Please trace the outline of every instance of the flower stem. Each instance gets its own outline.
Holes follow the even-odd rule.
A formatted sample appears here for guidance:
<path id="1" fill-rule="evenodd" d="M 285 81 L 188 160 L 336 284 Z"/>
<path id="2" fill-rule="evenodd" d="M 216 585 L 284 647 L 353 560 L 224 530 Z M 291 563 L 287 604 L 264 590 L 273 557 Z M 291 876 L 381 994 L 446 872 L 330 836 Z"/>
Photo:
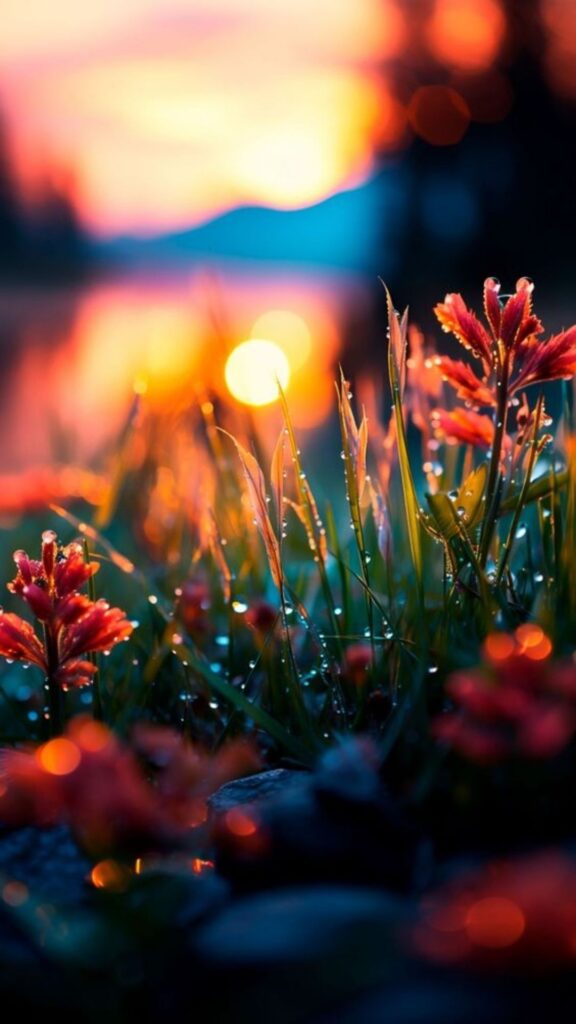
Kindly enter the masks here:
<path id="1" fill-rule="evenodd" d="M 49 717 L 47 730 L 50 737 L 58 736 L 62 733 L 64 725 L 63 693 L 59 682 L 55 679 L 58 666 L 58 656 L 56 642 L 50 626 L 44 625 L 44 632 L 45 645 L 47 654 L 48 668 L 46 683 L 48 687 L 48 707 Z"/>
<path id="2" fill-rule="evenodd" d="M 499 364 L 497 376 L 497 401 L 494 424 L 494 437 L 486 490 L 486 511 L 483 523 L 479 554 L 479 561 L 481 568 L 485 567 L 498 516 L 501 491 L 500 484 L 500 463 L 507 422 L 508 404 L 509 370 L 509 352 L 504 352 Z"/>
<path id="3" fill-rule="evenodd" d="M 95 667 L 95 672 L 93 680 L 93 705 L 92 709 L 94 718 L 99 721 L 103 721 L 104 717 L 100 684 L 100 667 L 98 655 L 91 652 L 88 655 L 89 659 Z M 88 591 L 89 597 L 92 602 L 96 602 L 96 591 L 93 574 L 88 579 Z M 90 553 L 87 539 L 85 535 L 82 539 L 84 561 L 90 565 Z"/>

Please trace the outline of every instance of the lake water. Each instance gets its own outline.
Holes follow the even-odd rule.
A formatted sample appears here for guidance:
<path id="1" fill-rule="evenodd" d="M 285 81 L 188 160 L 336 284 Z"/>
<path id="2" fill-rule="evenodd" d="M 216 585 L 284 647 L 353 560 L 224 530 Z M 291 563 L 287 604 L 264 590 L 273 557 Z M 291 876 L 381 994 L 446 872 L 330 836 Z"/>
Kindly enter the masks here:
<path id="1" fill-rule="evenodd" d="M 266 332 L 284 350 L 293 371 L 288 391 L 296 424 L 304 431 L 323 422 L 333 401 L 333 380 L 347 325 L 367 307 L 364 286 L 345 276 L 301 275 L 243 267 L 178 272 L 162 270 L 97 280 L 81 288 L 33 289 L 21 286 L 0 289 L 0 437 L 0 471 L 12 471 L 58 459 L 86 465 L 120 427 L 130 405 L 134 387 L 146 390 L 150 402 L 169 404 L 176 395 L 204 396 L 213 393 L 231 402 L 224 380 L 224 367 L 230 351 L 243 340 Z"/>

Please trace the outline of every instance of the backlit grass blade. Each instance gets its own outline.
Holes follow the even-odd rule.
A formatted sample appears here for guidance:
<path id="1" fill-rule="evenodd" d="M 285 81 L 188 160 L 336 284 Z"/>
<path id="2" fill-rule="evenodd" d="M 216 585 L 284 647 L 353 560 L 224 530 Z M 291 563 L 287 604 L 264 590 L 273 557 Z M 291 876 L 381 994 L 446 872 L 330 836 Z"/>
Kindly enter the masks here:
<path id="1" fill-rule="evenodd" d="M 374 632 L 372 603 L 369 596 L 370 584 L 369 564 L 365 544 L 361 502 L 366 479 L 367 422 L 364 414 L 360 428 L 356 423 L 350 402 L 349 385 L 341 372 L 340 386 L 337 385 L 338 406 L 342 441 L 346 488 L 346 493 L 363 579 L 366 584 L 368 626 L 372 645 Z"/>
<path id="2" fill-rule="evenodd" d="M 248 496 L 256 524 L 262 537 L 272 578 L 279 591 L 282 591 L 283 576 L 281 562 L 279 541 L 270 518 L 264 476 L 256 458 L 249 452 L 230 434 L 226 431 L 221 431 L 233 441 L 240 459 L 247 487 Z"/>
<path id="3" fill-rule="evenodd" d="M 335 613 L 335 602 L 329 579 L 326 565 L 328 554 L 326 531 L 321 518 L 316 500 L 303 468 L 286 398 L 280 385 L 278 385 L 281 404 L 294 472 L 294 482 L 297 501 L 292 506 L 303 525 L 307 536 L 308 544 L 318 568 L 323 596 L 330 620 L 332 632 L 337 635 L 340 631 L 340 624 Z"/>
<path id="4" fill-rule="evenodd" d="M 286 435 L 284 429 L 282 429 L 276 443 L 272 457 L 270 471 L 270 478 L 276 509 L 279 527 L 280 541 L 283 533 L 282 525 L 284 509 L 284 486 L 285 470 L 284 466 Z"/>
<path id="5" fill-rule="evenodd" d="M 205 536 L 211 556 L 219 572 L 223 595 L 225 602 L 229 604 L 231 597 L 231 588 L 233 576 L 223 552 L 223 543 L 213 511 L 209 508 L 205 521 Z"/>
<path id="6" fill-rule="evenodd" d="M 393 306 L 390 292 L 386 289 L 389 331 L 388 368 L 396 428 L 399 462 L 403 495 L 405 518 L 419 603 L 423 604 L 423 565 L 419 505 L 410 463 L 402 405 L 402 387 L 406 355 L 406 313 L 400 322 Z"/>
<path id="7" fill-rule="evenodd" d="M 317 503 L 303 468 L 286 398 L 280 385 L 278 385 L 281 404 L 294 471 L 294 480 L 300 519 L 305 527 L 310 549 L 318 557 L 321 574 L 325 566 L 327 555 L 326 533 L 318 509 Z M 325 596 L 329 595 L 329 589 Z"/>

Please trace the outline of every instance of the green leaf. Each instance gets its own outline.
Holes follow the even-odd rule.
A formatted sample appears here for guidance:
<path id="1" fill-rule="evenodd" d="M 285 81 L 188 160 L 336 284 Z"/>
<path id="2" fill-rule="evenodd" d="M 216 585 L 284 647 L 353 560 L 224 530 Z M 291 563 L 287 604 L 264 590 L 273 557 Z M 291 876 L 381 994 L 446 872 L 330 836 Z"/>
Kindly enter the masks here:
<path id="1" fill-rule="evenodd" d="M 484 506 L 483 499 L 488 471 L 488 463 L 483 463 L 472 471 L 459 489 L 455 508 L 464 510 L 461 520 L 468 532 L 474 530 L 480 523 L 482 519 Z"/>
<path id="2" fill-rule="evenodd" d="M 426 499 L 434 519 L 444 541 L 448 542 L 465 532 L 470 536 L 481 521 L 484 507 L 483 498 L 487 474 L 487 464 L 483 463 L 468 476 L 452 500 L 444 491 L 436 494 L 426 494 Z"/>
<path id="3" fill-rule="evenodd" d="M 547 497 L 552 493 L 559 490 L 567 485 L 568 481 L 568 470 L 563 470 L 559 472 L 543 474 L 531 482 L 523 499 L 523 504 L 526 505 L 538 500 L 538 499 Z M 501 516 L 514 511 L 516 507 L 521 493 L 521 489 L 519 489 L 507 496 L 501 504 L 499 512 Z"/>
<path id="4" fill-rule="evenodd" d="M 458 525 L 455 516 L 455 511 L 453 503 L 446 493 L 440 492 L 436 494 L 426 494 L 426 499 L 434 520 L 444 542 L 447 543 L 459 535 Z"/>

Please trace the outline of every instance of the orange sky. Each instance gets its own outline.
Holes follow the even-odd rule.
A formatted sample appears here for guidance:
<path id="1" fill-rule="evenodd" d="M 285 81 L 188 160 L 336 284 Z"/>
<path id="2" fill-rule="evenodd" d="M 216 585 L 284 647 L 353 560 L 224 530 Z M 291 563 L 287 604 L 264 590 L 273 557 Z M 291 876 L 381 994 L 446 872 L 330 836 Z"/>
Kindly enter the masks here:
<path id="1" fill-rule="evenodd" d="M 397 52 L 404 40 L 402 5 L 388 0 L 292 0 L 123 0 L 102 0 L 83 6 L 76 0 L 2 0 L 2 30 L 0 34 L 0 99 L 9 122 L 17 167 L 28 188 L 46 163 L 75 173 L 81 210 L 90 227 L 101 233 L 166 229 L 200 221 L 239 203 L 261 203 L 288 208 L 310 204 L 341 188 L 358 183 L 370 173 L 375 140 L 382 126 L 382 111 L 389 100 L 376 74 L 379 62 Z"/>

